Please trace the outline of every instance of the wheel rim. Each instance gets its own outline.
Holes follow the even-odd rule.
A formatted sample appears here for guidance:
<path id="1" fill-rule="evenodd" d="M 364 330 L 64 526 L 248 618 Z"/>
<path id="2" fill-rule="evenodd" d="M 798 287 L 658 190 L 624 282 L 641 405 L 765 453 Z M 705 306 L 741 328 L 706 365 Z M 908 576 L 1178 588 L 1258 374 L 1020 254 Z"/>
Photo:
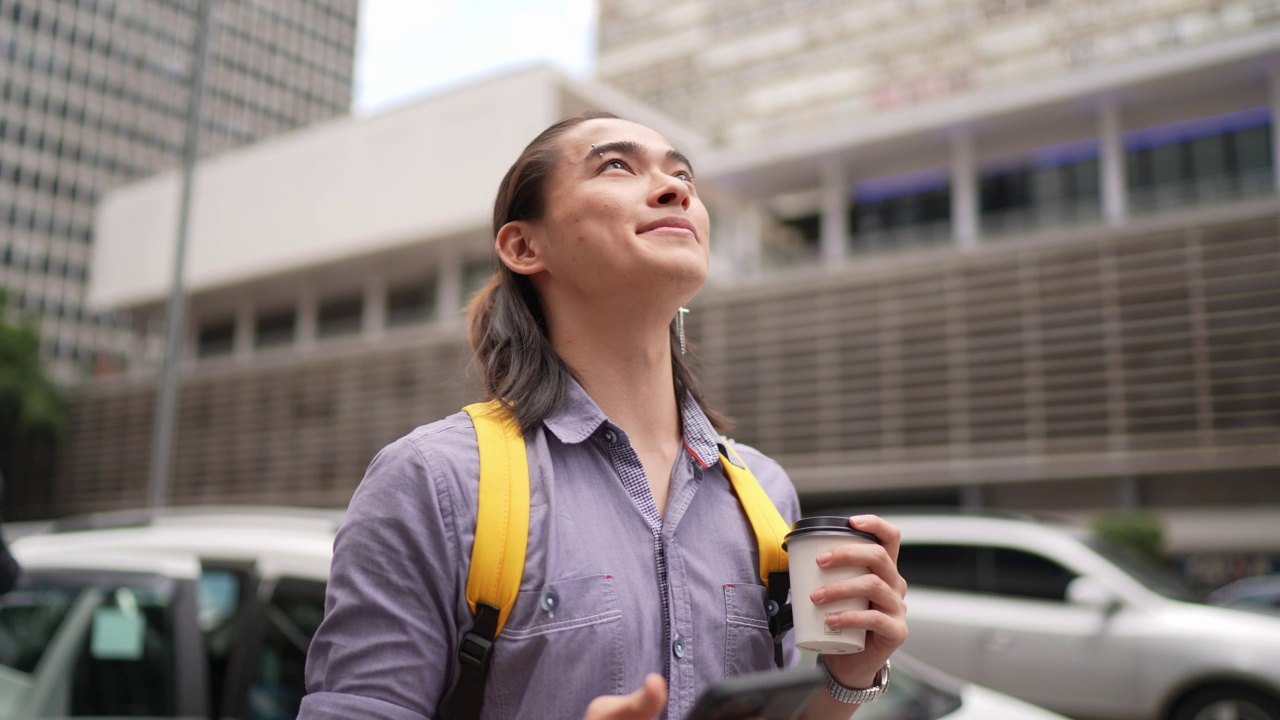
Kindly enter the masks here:
<path id="1" fill-rule="evenodd" d="M 1277 720 L 1260 707 L 1249 702 L 1235 699 L 1227 699 L 1214 702 L 1202 707 L 1191 720 Z"/>

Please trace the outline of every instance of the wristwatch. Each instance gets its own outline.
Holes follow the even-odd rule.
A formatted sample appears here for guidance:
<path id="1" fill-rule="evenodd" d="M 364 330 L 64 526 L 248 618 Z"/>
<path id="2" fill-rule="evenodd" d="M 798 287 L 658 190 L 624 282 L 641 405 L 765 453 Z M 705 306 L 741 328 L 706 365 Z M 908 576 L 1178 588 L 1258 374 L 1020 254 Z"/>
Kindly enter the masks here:
<path id="1" fill-rule="evenodd" d="M 817 662 L 818 667 L 822 668 L 825 675 L 825 686 L 827 693 L 840 702 L 848 704 L 865 704 L 880 698 L 887 690 L 890 678 L 890 663 L 887 659 L 885 665 L 877 672 L 874 683 L 871 687 L 862 689 L 850 688 L 841 684 L 832 675 L 826 665 L 823 656 L 819 654 Z"/>

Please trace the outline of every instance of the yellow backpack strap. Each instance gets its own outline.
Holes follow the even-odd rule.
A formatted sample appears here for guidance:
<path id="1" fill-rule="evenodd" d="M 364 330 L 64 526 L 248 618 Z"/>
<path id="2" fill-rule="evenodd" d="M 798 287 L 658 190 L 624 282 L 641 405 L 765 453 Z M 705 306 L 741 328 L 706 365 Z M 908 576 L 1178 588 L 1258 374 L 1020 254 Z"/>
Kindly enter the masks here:
<path id="1" fill-rule="evenodd" d="M 479 445 L 480 461 L 479 495 L 476 530 L 467 584 L 467 600 L 474 614 L 482 603 L 499 610 L 495 635 L 500 633 L 516 600 L 522 576 L 527 546 L 530 506 L 529 473 L 524 439 L 517 424 L 502 405 L 497 400 L 465 406 L 464 410 L 472 417 Z"/>
<path id="2" fill-rule="evenodd" d="M 746 514 L 756 536 L 760 562 L 760 577 L 767 587 L 770 583 L 770 574 L 788 571 L 788 557 L 782 545 L 789 527 L 752 472 L 748 469 L 734 447 L 726 440 L 722 445 L 733 457 L 722 456 L 724 470 Z"/>
<path id="3" fill-rule="evenodd" d="M 789 527 L 754 475 L 748 468 L 729 440 L 723 439 L 722 467 L 747 516 L 756 537 L 760 563 L 760 576 L 766 587 L 768 599 L 766 609 L 774 642 L 774 657 L 776 665 L 781 669 L 785 665 L 783 638 L 793 625 L 792 607 L 788 601 L 789 587 L 788 556 L 782 545 Z"/>
<path id="4" fill-rule="evenodd" d="M 467 582 L 466 597 L 475 619 L 472 629 L 463 636 L 459 648 L 459 670 L 456 682 L 441 706 L 439 716 L 442 720 L 479 720 L 481 713 L 494 642 L 501 632 L 518 596 L 527 549 L 530 506 L 530 482 L 525 442 L 519 427 L 506 408 L 496 400 L 463 407 L 472 418 L 479 446 L 480 470 L 476 529 Z"/>

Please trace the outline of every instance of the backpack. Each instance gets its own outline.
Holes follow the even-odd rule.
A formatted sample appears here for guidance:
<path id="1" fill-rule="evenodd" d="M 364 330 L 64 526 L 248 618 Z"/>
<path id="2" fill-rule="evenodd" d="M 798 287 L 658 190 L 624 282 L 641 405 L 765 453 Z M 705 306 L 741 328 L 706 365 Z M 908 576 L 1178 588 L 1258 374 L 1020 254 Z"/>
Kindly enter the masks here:
<path id="1" fill-rule="evenodd" d="M 515 603 L 521 581 L 528 538 L 530 499 L 529 473 L 524 437 L 504 406 L 497 399 L 463 407 L 472 418 L 479 446 L 480 474 L 476 531 L 466 589 L 467 601 L 476 618 L 472 629 L 463 636 L 458 652 L 459 678 L 441 706 L 441 717 L 450 720 L 479 720 L 493 647 Z M 768 590 L 767 613 L 775 647 L 775 664 L 782 667 L 782 638 L 791 627 L 791 608 L 787 601 L 789 586 L 787 555 L 781 544 L 790 528 L 732 445 L 725 439 L 720 462 L 756 535 L 760 559 L 760 578 Z"/>

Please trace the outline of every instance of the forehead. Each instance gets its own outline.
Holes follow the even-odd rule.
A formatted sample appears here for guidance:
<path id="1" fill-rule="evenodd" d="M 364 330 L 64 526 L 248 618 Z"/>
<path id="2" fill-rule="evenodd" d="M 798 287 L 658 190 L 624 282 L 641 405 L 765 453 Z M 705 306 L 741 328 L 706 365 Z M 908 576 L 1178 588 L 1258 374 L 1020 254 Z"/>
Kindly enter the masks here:
<path id="1" fill-rule="evenodd" d="M 673 148 L 672 144 L 661 134 L 645 126 L 622 119 L 603 118 L 585 121 L 570 129 L 562 138 L 561 147 L 563 158 L 574 163 L 590 150 L 591 146 L 622 141 L 632 141 L 646 148 L 649 152 L 664 155 Z"/>

